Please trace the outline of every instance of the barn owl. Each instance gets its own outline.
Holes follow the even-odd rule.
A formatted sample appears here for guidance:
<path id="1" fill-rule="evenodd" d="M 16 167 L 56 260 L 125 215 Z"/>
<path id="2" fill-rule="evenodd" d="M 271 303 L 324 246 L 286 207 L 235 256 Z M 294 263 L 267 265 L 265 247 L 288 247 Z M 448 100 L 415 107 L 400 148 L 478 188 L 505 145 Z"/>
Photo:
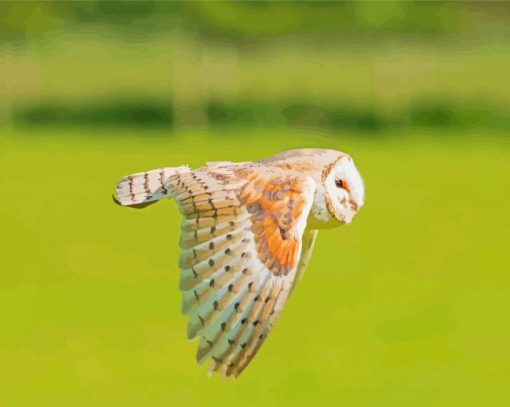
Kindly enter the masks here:
<path id="1" fill-rule="evenodd" d="M 300 149 L 283 152 L 265 160 L 241 163 L 213 162 L 204 167 L 193 170 L 186 166 L 159 169 L 130 175 L 121 179 L 117 186 L 114 198 L 118 204 L 137 208 L 144 207 L 165 198 L 175 199 L 183 216 L 180 241 L 180 288 L 182 292 L 182 312 L 188 315 L 188 338 L 199 338 L 197 361 L 211 360 L 209 371 L 237 377 L 252 360 L 277 320 L 288 298 L 307 266 L 318 230 L 348 224 L 364 203 L 364 183 L 352 159 L 348 154 L 332 150 L 318 149 Z"/>

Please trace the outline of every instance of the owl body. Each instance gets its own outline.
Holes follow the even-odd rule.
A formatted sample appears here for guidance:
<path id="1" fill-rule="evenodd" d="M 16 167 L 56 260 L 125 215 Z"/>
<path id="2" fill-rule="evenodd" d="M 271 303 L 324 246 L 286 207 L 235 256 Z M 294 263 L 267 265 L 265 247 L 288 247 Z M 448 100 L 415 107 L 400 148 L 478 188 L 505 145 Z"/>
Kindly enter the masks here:
<path id="1" fill-rule="evenodd" d="M 287 151 L 261 161 L 242 163 L 218 162 L 193 170 L 185 166 L 160 169 L 131 175 L 122 179 L 117 186 L 115 201 L 121 205 L 141 208 L 165 198 L 175 198 L 182 215 L 179 267 L 181 271 L 180 288 L 183 293 L 182 310 L 189 317 L 188 338 L 200 337 L 197 358 L 199 363 L 211 358 L 211 372 L 218 371 L 227 376 L 238 376 L 250 362 L 273 327 L 287 299 L 306 268 L 318 230 L 349 223 L 364 203 L 364 185 L 351 157 L 338 151 L 318 149 L 302 149 Z"/>

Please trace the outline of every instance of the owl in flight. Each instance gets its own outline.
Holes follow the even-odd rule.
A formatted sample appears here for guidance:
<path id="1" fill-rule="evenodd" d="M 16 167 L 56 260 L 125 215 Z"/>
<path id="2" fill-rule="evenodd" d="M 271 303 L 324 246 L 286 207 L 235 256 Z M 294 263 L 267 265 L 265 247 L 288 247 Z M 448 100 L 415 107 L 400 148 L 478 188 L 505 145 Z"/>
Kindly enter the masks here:
<path id="1" fill-rule="evenodd" d="M 283 152 L 265 160 L 244 163 L 214 162 L 193 171 L 186 166 L 157 169 L 128 176 L 121 179 L 116 188 L 115 200 L 119 205 L 141 208 L 165 198 L 175 198 L 183 216 L 180 241 L 180 288 L 182 292 L 182 312 L 188 315 L 188 338 L 200 337 L 196 358 L 199 364 L 211 357 L 210 372 L 220 371 L 224 376 L 238 376 L 253 358 L 276 322 L 288 298 L 304 271 L 309 260 L 318 230 L 349 223 L 364 203 L 364 183 L 350 155 L 338 151 L 321 149 L 299 149 Z"/>

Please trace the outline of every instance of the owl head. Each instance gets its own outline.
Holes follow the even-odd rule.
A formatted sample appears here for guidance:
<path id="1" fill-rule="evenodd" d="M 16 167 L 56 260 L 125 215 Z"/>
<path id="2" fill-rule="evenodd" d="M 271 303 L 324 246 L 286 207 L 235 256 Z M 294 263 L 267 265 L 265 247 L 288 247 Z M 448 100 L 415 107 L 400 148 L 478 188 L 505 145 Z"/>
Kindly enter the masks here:
<path id="1" fill-rule="evenodd" d="M 363 181 L 352 159 L 349 155 L 341 153 L 339 158 L 324 166 L 321 175 L 321 188 L 318 188 L 318 195 L 315 200 L 323 198 L 323 203 L 329 215 L 335 220 L 343 224 L 350 223 L 364 203 L 365 193 Z M 316 204 L 321 210 L 322 202 L 316 202 Z M 329 216 L 323 216 L 325 219 Z M 323 197 L 319 196 L 323 193 Z"/>
<path id="2" fill-rule="evenodd" d="M 310 176 L 315 180 L 316 186 L 314 200 L 308 223 L 310 227 L 318 229 L 330 228 L 349 223 L 364 204 L 365 192 L 363 181 L 352 159 L 348 154 L 334 150 L 324 149 L 300 149 L 286 151 L 263 161 L 266 163 L 276 164 L 284 168 L 298 171 Z"/>

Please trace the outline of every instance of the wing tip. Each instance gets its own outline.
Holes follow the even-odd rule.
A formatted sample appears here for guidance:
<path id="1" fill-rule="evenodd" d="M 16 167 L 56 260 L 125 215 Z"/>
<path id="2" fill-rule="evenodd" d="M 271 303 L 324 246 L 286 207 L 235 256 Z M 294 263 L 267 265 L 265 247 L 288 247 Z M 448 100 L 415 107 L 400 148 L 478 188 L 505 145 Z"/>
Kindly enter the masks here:
<path id="1" fill-rule="evenodd" d="M 125 206 L 119 201 L 121 200 L 118 200 L 115 194 L 112 194 L 112 199 L 115 204 L 119 206 Z"/>

